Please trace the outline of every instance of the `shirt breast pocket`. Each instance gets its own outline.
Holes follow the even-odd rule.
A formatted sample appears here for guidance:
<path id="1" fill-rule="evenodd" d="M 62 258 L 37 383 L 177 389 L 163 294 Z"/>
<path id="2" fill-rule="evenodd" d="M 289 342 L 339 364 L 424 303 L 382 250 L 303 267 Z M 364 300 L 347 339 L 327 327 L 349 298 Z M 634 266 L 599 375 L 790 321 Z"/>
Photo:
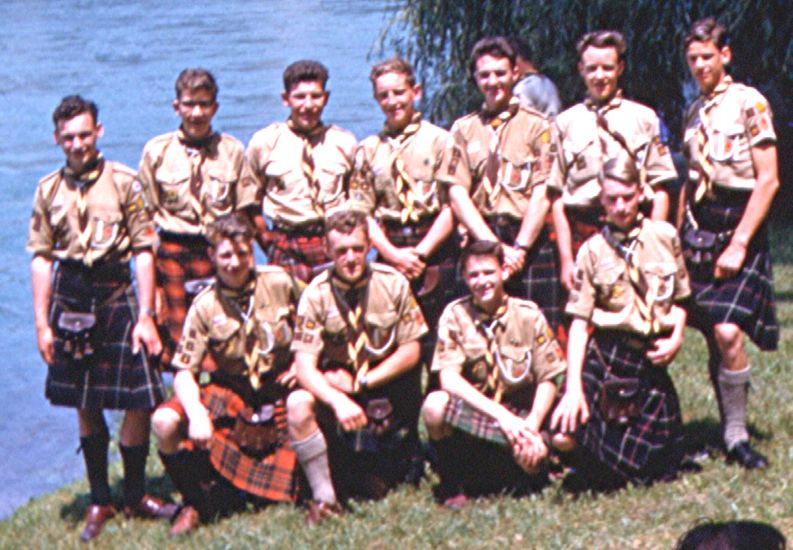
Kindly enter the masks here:
<path id="1" fill-rule="evenodd" d="M 564 144 L 564 155 L 565 161 L 568 171 L 568 176 L 574 185 L 582 184 L 596 177 L 600 166 L 600 150 L 596 143 L 594 138 L 584 138 L 578 137 L 569 141 Z"/>
<path id="2" fill-rule="evenodd" d="M 523 156 L 518 155 L 513 152 L 505 152 L 501 157 L 499 179 L 499 184 L 508 191 L 514 193 L 524 193 L 529 189 L 530 185 L 533 168 L 533 155 Z"/>
<path id="3" fill-rule="evenodd" d="M 121 226 L 124 220 L 122 213 L 117 211 L 109 211 L 95 214 L 93 218 L 93 232 L 91 240 L 91 248 L 97 250 L 104 250 L 110 248 L 116 241 L 121 230 Z"/>
<path id="4" fill-rule="evenodd" d="M 525 347 L 508 345 L 501 345 L 497 358 L 498 366 L 500 370 L 500 376 L 508 386 L 518 386 L 527 384 L 533 381 L 532 373 L 531 369 L 533 357 L 530 349 Z"/>
<path id="5" fill-rule="evenodd" d="M 164 208 L 170 211 L 176 211 L 180 209 L 185 201 L 183 199 L 190 191 L 190 184 L 191 174 L 188 172 L 175 172 L 171 173 L 157 173 L 156 178 L 157 190 L 159 197 L 159 201 Z"/>
<path id="6" fill-rule="evenodd" d="M 233 205 L 233 201 L 234 189 L 237 183 L 237 178 L 236 174 L 219 171 L 209 171 L 206 189 L 206 200 L 209 206 L 220 214 L 230 212 Z"/>
<path id="7" fill-rule="evenodd" d="M 366 327 L 368 339 L 367 350 L 372 357 L 376 359 L 383 359 L 391 353 L 396 345 L 396 339 L 397 325 L 399 320 L 396 311 L 386 311 L 388 312 L 367 313 L 366 318 Z"/>
<path id="8" fill-rule="evenodd" d="M 632 285 L 628 277 L 627 269 L 624 264 L 618 264 L 604 268 L 602 267 L 593 273 L 593 283 L 597 290 L 598 300 L 598 306 L 611 311 L 619 311 L 631 304 L 633 297 L 633 290 Z"/>
<path id="9" fill-rule="evenodd" d="M 345 178 L 348 170 L 345 165 L 338 163 L 333 163 L 322 167 L 317 174 L 317 179 L 320 190 L 320 201 L 325 205 L 329 205 L 337 202 L 342 199 L 345 189 Z"/>
<path id="10" fill-rule="evenodd" d="M 728 163 L 736 157 L 736 153 L 741 149 L 741 140 L 745 139 L 743 126 L 732 123 L 724 123 L 722 124 L 715 124 L 709 137 L 708 148 L 709 156 L 714 162 L 721 163 Z"/>
<path id="11" fill-rule="evenodd" d="M 210 351 L 214 357 L 222 357 L 226 359 L 240 359 L 244 357 L 245 352 L 243 339 L 238 337 L 241 330 L 241 325 L 234 319 L 227 318 L 225 323 L 221 325 L 213 326 L 209 334 L 208 341 L 208 346 Z"/>
<path id="12" fill-rule="evenodd" d="M 675 275 L 677 271 L 676 264 L 669 262 L 659 262 L 657 263 L 648 263 L 642 267 L 648 286 L 648 290 L 654 297 L 656 303 L 663 304 L 667 304 L 671 303 L 675 288 Z"/>

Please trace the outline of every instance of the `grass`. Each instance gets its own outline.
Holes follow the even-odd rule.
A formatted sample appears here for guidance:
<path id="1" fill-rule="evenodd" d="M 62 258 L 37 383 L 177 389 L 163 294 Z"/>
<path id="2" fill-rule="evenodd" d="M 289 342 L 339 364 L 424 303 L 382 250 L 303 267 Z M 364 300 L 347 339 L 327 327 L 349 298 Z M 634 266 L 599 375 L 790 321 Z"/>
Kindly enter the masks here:
<path id="1" fill-rule="evenodd" d="M 92 545 L 97 548 L 185 548 L 208 549 L 262 547 L 291 549 L 314 548 L 491 548 L 588 549 L 593 548 L 670 549 L 681 534 L 703 518 L 716 520 L 749 519 L 771 523 L 789 538 L 793 537 L 793 498 L 788 470 L 793 454 L 793 382 L 789 373 L 793 348 L 793 227 L 774 233 L 775 275 L 781 333 L 779 352 L 763 355 L 750 345 L 750 359 L 755 371 L 750 396 L 750 428 L 759 449 L 772 460 L 769 470 L 751 473 L 725 463 L 717 453 L 702 462 L 702 472 L 683 475 L 678 481 L 646 488 L 631 487 L 610 495 L 570 495 L 556 482 L 539 495 L 521 499 L 493 498 L 477 501 L 457 513 L 443 510 L 432 501 L 433 476 L 417 489 L 407 487 L 394 492 L 381 502 L 356 504 L 351 514 L 313 529 L 304 529 L 302 511 L 288 506 L 274 506 L 260 511 L 250 510 L 220 521 L 179 540 L 169 540 L 167 523 L 116 518 L 107 524 L 103 533 Z M 88 503 L 87 483 L 81 482 L 32 500 L 0 524 L 0 548 L 83 548 L 78 539 L 84 511 Z M 684 348 L 670 368 L 680 396 L 689 443 L 695 447 L 716 446 L 719 440 L 717 407 L 708 381 L 704 341 L 698 333 L 688 331 Z M 154 453 L 149 461 L 150 492 L 176 498 Z M 120 492 L 120 464 L 110 467 L 116 489 Z"/>

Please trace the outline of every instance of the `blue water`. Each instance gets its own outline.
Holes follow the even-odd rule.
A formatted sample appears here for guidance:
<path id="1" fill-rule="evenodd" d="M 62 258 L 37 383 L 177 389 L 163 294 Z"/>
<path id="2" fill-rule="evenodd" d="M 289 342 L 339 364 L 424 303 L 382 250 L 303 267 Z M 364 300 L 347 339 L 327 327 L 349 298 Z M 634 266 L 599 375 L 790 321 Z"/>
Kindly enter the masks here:
<path id="1" fill-rule="evenodd" d="M 173 129 L 179 124 L 171 106 L 174 79 L 185 66 L 202 66 L 213 71 L 220 84 L 220 108 L 214 126 L 247 142 L 257 129 L 286 116 L 280 99 L 282 71 L 287 64 L 301 58 L 318 58 L 329 68 L 331 97 L 324 119 L 348 129 L 360 139 L 380 129 L 383 119 L 372 98 L 368 75 L 370 65 L 381 57 L 368 58 L 388 17 L 384 0 L 269 0 L 257 2 L 232 1 L 209 3 L 142 0 L 118 5 L 114 2 L 51 0 L 4 0 L 0 5 L 0 104 L 1 109 L 0 176 L 5 191 L 0 216 L 0 351 L 5 359 L 0 370 L 0 446 L 0 517 L 6 516 L 30 498 L 84 476 L 82 457 L 74 453 L 78 443 L 75 413 L 70 409 L 51 407 L 42 395 L 46 369 L 36 350 L 29 281 L 29 257 L 24 249 L 32 198 L 37 180 L 62 164 L 62 152 L 53 144 L 51 114 L 62 96 L 77 92 L 97 101 L 106 132 L 99 145 L 107 157 L 136 167 L 145 141 L 156 135 Z"/>

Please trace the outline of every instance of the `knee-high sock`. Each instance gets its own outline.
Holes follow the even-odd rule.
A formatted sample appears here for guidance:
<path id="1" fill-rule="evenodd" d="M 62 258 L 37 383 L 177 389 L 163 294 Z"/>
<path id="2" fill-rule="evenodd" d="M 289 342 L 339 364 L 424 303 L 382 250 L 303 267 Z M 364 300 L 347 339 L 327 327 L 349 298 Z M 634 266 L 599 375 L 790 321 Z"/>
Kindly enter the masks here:
<path id="1" fill-rule="evenodd" d="M 321 502 L 336 503 L 336 494 L 333 485 L 329 467 L 326 437 L 318 430 L 301 441 L 292 441 L 291 445 L 296 454 L 311 487 L 314 499 Z"/>
<path id="2" fill-rule="evenodd" d="M 148 452 L 148 445 L 127 446 L 121 445 L 119 447 L 124 469 L 124 505 L 133 507 L 137 505 L 143 497 L 145 492 L 145 469 Z"/>
<path id="3" fill-rule="evenodd" d="M 111 497 L 108 479 L 108 458 L 109 434 L 106 428 L 103 431 L 80 438 L 90 489 L 92 504 L 107 505 L 111 503 Z"/>
<path id="4" fill-rule="evenodd" d="M 722 367 L 719 371 L 719 379 L 718 379 L 723 415 L 725 445 L 729 450 L 742 441 L 748 441 L 749 437 L 746 427 L 747 392 L 750 375 L 750 367 L 748 366 L 740 371 L 729 371 Z"/>

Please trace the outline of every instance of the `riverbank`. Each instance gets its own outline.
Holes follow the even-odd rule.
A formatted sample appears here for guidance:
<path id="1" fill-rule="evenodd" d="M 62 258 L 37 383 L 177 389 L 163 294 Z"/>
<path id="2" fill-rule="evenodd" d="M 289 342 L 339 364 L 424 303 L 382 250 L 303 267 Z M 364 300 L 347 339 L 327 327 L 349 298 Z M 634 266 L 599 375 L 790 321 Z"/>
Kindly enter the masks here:
<path id="1" fill-rule="evenodd" d="M 769 457 L 772 466 L 763 472 L 747 472 L 725 463 L 717 452 L 701 462 L 702 472 L 685 474 L 677 481 L 648 488 L 631 488 L 609 495 L 570 495 L 556 481 L 540 495 L 525 499 L 493 498 L 475 502 L 457 513 L 441 509 L 432 501 L 431 486 L 436 480 L 433 475 L 417 489 L 403 488 L 380 502 L 358 504 L 348 516 L 313 529 L 304 529 L 302 511 L 285 505 L 243 513 L 202 528 L 195 533 L 177 541 L 168 540 L 168 523 L 114 518 L 94 545 L 98 548 L 227 548 L 231 547 L 322 548 L 493 548 L 511 546 L 548 549 L 589 548 L 620 548 L 643 549 L 671 548 L 682 533 L 704 518 L 715 520 L 750 519 L 772 524 L 793 541 L 793 494 L 789 487 L 789 472 L 793 451 L 793 379 L 790 375 L 793 347 L 793 228 L 775 229 L 774 236 L 775 277 L 781 335 L 779 352 L 759 355 L 752 346 L 749 357 L 755 370 L 750 400 L 750 427 L 759 449 Z M 78 538 L 88 500 L 87 483 L 80 482 L 32 500 L 0 524 L 0 548 L 81 548 Z M 704 340 L 696 332 L 688 331 L 683 349 L 671 369 L 680 397 L 689 444 L 696 448 L 709 448 L 718 444 L 718 419 L 716 405 L 706 372 Z M 176 498 L 154 452 L 149 459 L 150 491 L 161 496 Z M 115 493 L 120 495 L 121 472 L 119 463 L 110 468 Z"/>

